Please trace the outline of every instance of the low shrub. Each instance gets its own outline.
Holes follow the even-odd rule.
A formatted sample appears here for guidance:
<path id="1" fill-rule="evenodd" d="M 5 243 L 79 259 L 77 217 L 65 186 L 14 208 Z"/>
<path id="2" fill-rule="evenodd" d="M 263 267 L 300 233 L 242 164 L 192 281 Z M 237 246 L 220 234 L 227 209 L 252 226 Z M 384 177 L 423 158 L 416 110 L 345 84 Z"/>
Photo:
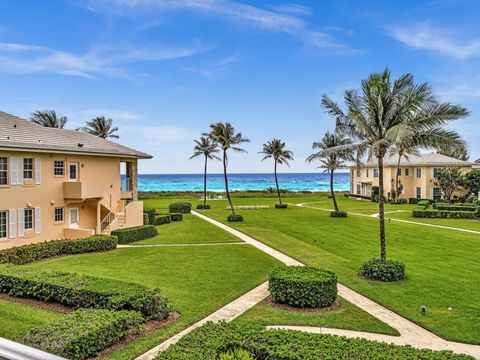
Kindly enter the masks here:
<path id="1" fill-rule="evenodd" d="M 462 219 L 475 219 L 480 218 L 480 214 L 476 210 L 475 212 L 469 211 L 451 211 L 429 210 L 413 210 L 411 215 L 415 218 L 439 218 Z"/>
<path id="2" fill-rule="evenodd" d="M 426 206 L 430 205 L 431 201 L 429 200 L 418 200 L 416 204 L 420 206 Z"/>
<path id="3" fill-rule="evenodd" d="M 54 240 L 24 245 L 3 250 L 0 251 L 0 263 L 11 263 L 19 265 L 57 256 L 64 255 L 68 255 L 93 252 L 99 252 L 112 250 L 116 248 L 118 240 L 116 236 L 100 235 L 94 235 L 89 237 L 80 239 L 68 239 Z"/>
<path id="4" fill-rule="evenodd" d="M 192 207 L 191 203 L 185 202 L 177 202 L 169 205 L 169 212 L 172 213 L 190 213 L 192 208 Z"/>
<path id="5" fill-rule="evenodd" d="M 144 320 L 138 312 L 130 311 L 121 311 L 80 309 L 60 319 L 33 329 L 27 332 L 19 341 L 29 346 L 73 360 L 90 358 L 96 356 L 99 352 L 107 347 L 112 345 L 129 335 L 140 331 Z"/>
<path id="6" fill-rule="evenodd" d="M 156 215 L 155 225 L 160 225 L 170 223 L 172 220 L 171 215 L 158 215 L 157 217 Z"/>
<path id="7" fill-rule="evenodd" d="M 230 222 L 243 222 L 244 220 L 242 215 L 236 214 L 230 214 L 229 216 L 228 214 L 227 221 Z"/>
<path id="8" fill-rule="evenodd" d="M 405 269 L 405 264 L 399 261 L 393 260 L 388 260 L 384 263 L 379 259 L 371 259 L 362 265 L 359 271 L 359 275 L 368 279 L 375 280 L 385 281 L 386 282 L 402 280 L 406 278 Z"/>
<path id="9" fill-rule="evenodd" d="M 288 208 L 288 205 L 283 203 L 282 204 L 276 203 L 275 206 L 275 208 L 280 209 L 284 209 Z"/>
<path id="10" fill-rule="evenodd" d="M 171 218 L 171 221 L 182 221 L 183 219 L 183 214 L 169 214 Z"/>
<path id="11" fill-rule="evenodd" d="M 342 217 L 346 217 L 348 216 L 347 212 L 341 211 L 331 211 L 330 213 L 330 217 L 337 217 L 335 218 Z"/>
<path id="12" fill-rule="evenodd" d="M 155 224 L 155 221 L 156 209 L 148 209 L 144 210 L 144 213 L 147 214 L 148 218 L 148 224 L 153 225 Z"/>
<path id="13" fill-rule="evenodd" d="M 410 346 L 402 346 L 356 338 L 349 338 L 324 334 L 314 334 L 289 330 L 268 330 L 260 326 L 237 323 L 209 323 L 194 330 L 180 339 L 177 343 L 157 355 L 156 360 L 183 360 L 218 359 L 220 355 L 233 350 L 243 350 L 250 354 L 253 359 L 289 360 L 294 359 L 336 359 L 340 360 L 361 359 L 425 359 L 448 360 L 474 360 L 470 356 L 462 354 L 456 354 L 451 351 L 434 351 L 427 349 L 417 349 Z"/>
<path id="14" fill-rule="evenodd" d="M 221 354 L 218 358 L 220 360 L 255 360 L 248 352 L 242 349 L 233 349 L 235 350 L 230 350 L 226 352 Z"/>
<path id="15" fill-rule="evenodd" d="M 379 186 L 372 186 L 371 194 L 370 199 L 373 202 L 378 202 L 379 188 Z"/>
<path id="16" fill-rule="evenodd" d="M 142 226 L 134 227 L 118 229 L 111 232 L 111 234 L 117 237 L 119 244 L 125 244 L 149 238 L 154 237 L 158 234 L 156 227 L 153 225 L 144 225 Z"/>
<path id="17" fill-rule="evenodd" d="M 388 201 L 389 204 L 399 205 L 403 204 L 407 204 L 408 203 L 408 199 L 403 198 L 394 200 L 393 199 Z"/>
<path id="18" fill-rule="evenodd" d="M 167 299 L 161 295 L 159 289 L 151 289 L 139 284 L 131 283 L 110 279 L 53 271 L 45 271 L 8 264 L 2 264 L 0 268 L 0 291 L 15 297 L 32 298 L 50 302 L 56 302 L 74 308 L 95 308 L 115 310 L 132 310 L 140 312 L 147 319 L 154 318 L 163 319 L 167 317 L 170 311 L 170 307 Z"/>
<path id="19" fill-rule="evenodd" d="M 206 210 L 211 208 L 209 204 L 197 204 L 196 209 L 202 210 Z"/>
<path id="20" fill-rule="evenodd" d="M 476 206 L 468 204 L 453 204 L 437 203 L 433 203 L 433 208 L 437 210 L 454 211 L 468 211 L 473 212 L 477 210 Z"/>
<path id="21" fill-rule="evenodd" d="M 279 303 L 302 308 L 315 308 L 329 306 L 333 304 L 337 297 L 337 276 L 332 272 L 318 268 L 298 266 L 293 266 L 289 267 L 278 267 L 272 270 L 269 276 L 269 290 L 273 301 Z"/>

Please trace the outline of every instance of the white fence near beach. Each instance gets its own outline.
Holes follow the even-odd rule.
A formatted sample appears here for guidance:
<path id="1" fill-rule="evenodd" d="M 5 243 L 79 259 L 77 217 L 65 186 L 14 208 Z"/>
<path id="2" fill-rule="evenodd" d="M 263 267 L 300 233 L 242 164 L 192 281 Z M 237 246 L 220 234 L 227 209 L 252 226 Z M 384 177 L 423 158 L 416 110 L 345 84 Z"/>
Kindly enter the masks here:
<path id="1" fill-rule="evenodd" d="M 234 206 L 233 208 L 236 210 L 262 210 L 269 209 L 269 206 L 267 205 L 243 205 L 239 206 Z M 226 207 L 227 210 L 231 210 L 231 207 L 229 206 Z"/>

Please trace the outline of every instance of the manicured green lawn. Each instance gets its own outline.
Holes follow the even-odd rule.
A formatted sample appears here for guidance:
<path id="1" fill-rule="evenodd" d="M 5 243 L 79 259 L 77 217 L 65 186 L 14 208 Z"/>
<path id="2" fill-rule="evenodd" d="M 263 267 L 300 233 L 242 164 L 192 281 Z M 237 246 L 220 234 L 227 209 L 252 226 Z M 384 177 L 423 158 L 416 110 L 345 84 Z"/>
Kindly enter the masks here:
<path id="1" fill-rule="evenodd" d="M 157 226 L 158 231 L 158 235 L 152 238 L 136 242 L 133 244 L 187 244 L 208 243 L 231 242 L 241 242 L 241 240 L 227 232 L 221 229 L 214 227 L 197 217 L 190 214 L 184 214 L 184 218 L 183 220 Z"/>
<path id="2" fill-rule="evenodd" d="M 480 220 L 462 219 L 436 219 L 418 218 L 414 218 L 411 212 L 406 212 L 402 213 L 388 214 L 388 217 L 405 220 L 431 224 L 460 228 L 471 230 L 480 231 Z"/>
<path id="3" fill-rule="evenodd" d="M 0 299 L 0 337 L 11 339 L 14 339 L 22 335 L 32 328 L 43 325 L 59 318 L 64 315 L 28 305 L 16 303 L 8 300 Z"/>
<path id="4" fill-rule="evenodd" d="M 391 335 L 399 335 L 398 331 L 379 321 L 374 317 L 341 298 L 339 298 L 341 306 L 335 310 L 323 312 L 310 312 L 292 311 L 274 307 L 266 301 L 264 301 L 249 310 L 233 321 L 250 324 L 259 324 L 267 326 L 272 325 L 290 325 L 313 326 L 320 326 L 364 331 L 380 333 Z"/>
<path id="5" fill-rule="evenodd" d="M 402 282 L 386 283 L 362 280 L 357 275 L 358 270 L 363 261 L 379 256 L 378 219 L 351 215 L 347 218 L 330 218 L 328 212 L 291 206 L 287 209 L 274 209 L 258 211 L 239 211 L 245 218 L 245 222 L 230 225 L 295 258 L 309 265 L 324 267 L 337 273 L 341 282 L 448 339 L 474 343 L 480 343 L 480 286 L 480 263 L 477 258 L 480 251 L 480 239 L 478 235 L 449 230 L 392 222 L 386 224 L 387 238 L 387 253 L 390 258 L 401 260 L 406 263 L 408 280 Z M 226 223 L 226 202 L 217 201 L 211 210 L 202 211 L 206 214 Z M 273 205 L 276 199 L 235 199 L 235 204 L 260 204 Z M 419 310 L 422 305 L 427 306 L 427 316 L 422 316 Z M 342 202 L 358 200 L 342 199 Z M 306 202 L 303 197 L 297 202 Z M 453 310 L 447 311 L 450 306 Z"/>

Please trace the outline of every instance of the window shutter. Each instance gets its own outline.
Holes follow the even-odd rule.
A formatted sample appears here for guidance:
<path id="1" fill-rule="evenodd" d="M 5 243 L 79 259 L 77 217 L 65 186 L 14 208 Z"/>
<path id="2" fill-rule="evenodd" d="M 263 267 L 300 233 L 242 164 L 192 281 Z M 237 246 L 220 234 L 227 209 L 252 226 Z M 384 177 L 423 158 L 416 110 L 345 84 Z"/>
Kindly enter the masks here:
<path id="1" fill-rule="evenodd" d="M 9 209 L 9 237 L 11 238 L 15 238 L 16 236 L 16 211 L 15 209 L 11 209 L 10 211 Z"/>
<path id="2" fill-rule="evenodd" d="M 19 237 L 23 237 L 24 235 L 24 209 L 22 208 L 20 209 L 18 209 L 18 235 Z"/>
<path id="3" fill-rule="evenodd" d="M 41 230 L 41 214 L 40 209 L 41 208 L 37 207 L 35 209 L 35 232 L 36 234 L 40 234 Z"/>
<path id="4" fill-rule="evenodd" d="M 23 184 L 23 174 L 24 164 L 23 157 L 18 157 L 17 160 L 17 184 L 19 185 Z"/>
<path id="5" fill-rule="evenodd" d="M 35 158 L 35 184 L 41 184 L 41 159 L 39 158 Z"/>
<path id="6" fill-rule="evenodd" d="M 16 185 L 17 183 L 17 165 L 18 165 L 16 157 L 11 157 L 10 160 L 10 184 L 12 185 Z"/>

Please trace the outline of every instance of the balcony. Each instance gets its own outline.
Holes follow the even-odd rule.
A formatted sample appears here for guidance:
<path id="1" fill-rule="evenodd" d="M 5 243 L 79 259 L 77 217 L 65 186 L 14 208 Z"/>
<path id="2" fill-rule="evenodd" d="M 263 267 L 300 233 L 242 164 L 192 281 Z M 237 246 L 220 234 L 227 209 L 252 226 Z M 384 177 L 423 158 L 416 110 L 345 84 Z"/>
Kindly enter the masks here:
<path id="1" fill-rule="evenodd" d="M 97 198 L 104 198 L 104 184 L 100 182 L 91 182 L 75 181 L 70 182 L 63 182 L 64 198 L 69 199 L 81 200 Z"/>
<path id="2" fill-rule="evenodd" d="M 122 175 L 121 182 L 121 199 L 124 200 L 129 200 L 133 198 L 132 185 L 132 179 L 129 177 L 123 177 Z"/>

